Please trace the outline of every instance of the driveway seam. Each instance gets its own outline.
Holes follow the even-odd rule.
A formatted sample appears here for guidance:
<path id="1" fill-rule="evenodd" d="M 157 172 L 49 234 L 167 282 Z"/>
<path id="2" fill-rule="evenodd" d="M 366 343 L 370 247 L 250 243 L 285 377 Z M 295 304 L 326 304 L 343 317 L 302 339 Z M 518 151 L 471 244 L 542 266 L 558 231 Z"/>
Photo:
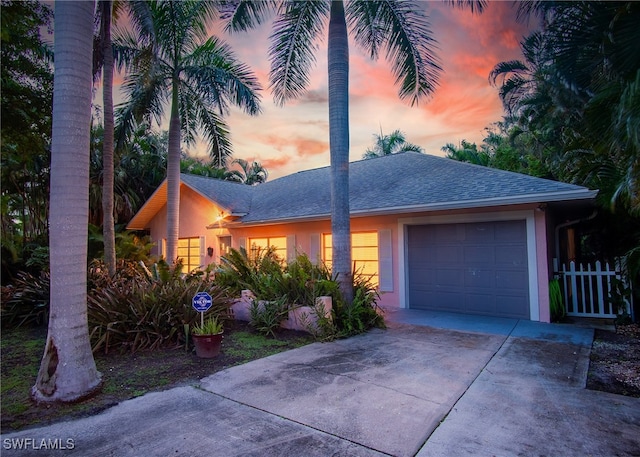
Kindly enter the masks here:
<path id="1" fill-rule="evenodd" d="M 250 404 L 239 401 L 221 394 L 209 391 L 199 385 L 193 387 L 199 390 L 235 403 L 252 409 L 287 421 L 321 433 L 353 444 L 366 449 L 388 456 L 392 456 L 394 455 L 369 446 L 364 444 L 336 434 L 328 432 L 319 428 L 314 427 L 310 425 L 281 415 L 275 414 L 266 409 L 260 408 Z"/>
<path id="2" fill-rule="evenodd" d="M 501 335 L 505 337 L 499 346 L 489 358 L 485 364 L 482 368 L 473 379 L 467 386 L 466 388 L 455 401 L 451 407 L 438 423 L 438 426 L 433 429 L 419 446 L 413 456 L 417 455 L 427 442 L 440 426 L 447 418 L 451 412 L 455 409 L 458 403 L 480 376 L 486 370 L 488 366 L 496 355 L 502 348 L 510 337 L 517 325 L 518 320 L 511 329 L 507 335 Z"/>

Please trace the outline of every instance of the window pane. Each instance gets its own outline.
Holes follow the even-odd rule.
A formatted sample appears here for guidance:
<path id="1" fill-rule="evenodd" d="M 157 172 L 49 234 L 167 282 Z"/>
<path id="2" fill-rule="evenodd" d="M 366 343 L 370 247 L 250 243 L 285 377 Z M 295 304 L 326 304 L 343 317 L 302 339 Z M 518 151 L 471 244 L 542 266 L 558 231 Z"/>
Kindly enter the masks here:
<path id="1" fill-rule="evenodd" d="M 200 267 L 200 240 L 197 236 L 193 238 L 183 238 L 178 240 L 178 259 L 182 260 L 185 272 L 189 272 Z"/>

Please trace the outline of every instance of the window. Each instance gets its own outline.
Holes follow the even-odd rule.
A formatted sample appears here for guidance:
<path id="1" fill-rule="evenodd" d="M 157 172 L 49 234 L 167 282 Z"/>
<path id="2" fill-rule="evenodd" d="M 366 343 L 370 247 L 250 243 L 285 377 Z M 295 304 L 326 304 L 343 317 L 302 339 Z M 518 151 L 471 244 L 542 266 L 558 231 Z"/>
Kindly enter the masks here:
<path id="1" fill-rule="evenodd" d="M 263 238 L 250 238 L 248 243 L 249 247 L 249 254 L 254 255 L 256 254 L 258 250 L 262 251 L 270 247 L 274 247 L 276 255 L 283 261 L 287 259 L 287 237 L 265 237 Z"/>
<path id="2" fill-rule="evenodd" d="M 351 237 L 352 251 L 352 261 L 355 267 L 354 273 L 363 275 L 369 278 L 372 283 L 377 287 L 379 283 L 379 267 L 378 232 L 360 232 L 358 233 L 352 233 Z M 323 258 L 327 266 L 331 267 L 332 255 L 332 234 L 323 234 Z"/>
<path id="3" fill-rule="evenodd" d="M 194 237 L 192 238 L 182 238 L 178 240 L 178 251 L 177 255 L 179 260 L 182 260 L 183 264 L 183 272 L 190 272 L 201 267 L 201 241 L 199 237 Z"/>
<path id="4" fill-rule="evenodd" d="M 231 236 L 220 236 L 219 238 L 218 236 L 219 244 L 219 255 L 220 257 L 225 256 L 230 252 L 231 246 Z"/>

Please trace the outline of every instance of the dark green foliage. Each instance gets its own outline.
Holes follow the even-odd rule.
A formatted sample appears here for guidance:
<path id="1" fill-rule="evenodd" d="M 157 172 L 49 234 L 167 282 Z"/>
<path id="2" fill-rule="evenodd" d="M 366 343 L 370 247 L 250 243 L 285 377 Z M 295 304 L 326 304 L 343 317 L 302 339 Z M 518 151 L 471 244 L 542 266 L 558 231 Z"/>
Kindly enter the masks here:
<path id="1" fill-rule="evenodd" d="M 290 308 L 289 301 L 287 296 L 283 296 L 277 300 L 264 301 L 254 300 L 250 310 L 251 319 L 250 324 L 259 332 L 267 336 L 276 337 L 275 331 L 280 328 L 280 323 L 287 318 Z"/>
<path id="2" fill-rule="evenodd" d="M 39 325 L 44 324 L 48 321 L 49 297 L 49 273 L 43 270 L 37 277 L 27 272 L 19 272 L 12 285 L 2 288 L 1 318 L 2 326 L 19 327 L 19 326 L 35 324 Z"/>
<path id="3" fill-rule="evenodd" d="M 340 292 L 337 280 L 323 264 L 314 265 L 305 254 L 298 255 L 296 259 L 287 265 L 283 264 L 276 254 L 274 249 L 253 249 L 249 255 L 245 249 L 233 250 L 223 258 L 223 263 L 215 277 L 216 284 L 230 292 L 232 297 L 238 297 L 243 289 L 251 290 L 257 298 L 251 310 L 252 325 L 264 334 L 275 335 L 275 330 L 294 307 L 303 306 L 316 307 L 316 299 L 321 296 L 331 296 L 333 305 L 333 315 L 331 320 L 323 317 L 323 313 L 319 312 L 319 332 L 314 332 L 318 338 L 327 339 L 345 337 L 366 331 L 371 328 L 384 326 L 384 321 L 377 304 L 379 296 L 367 277 L 356 274 L 354 278 L 354 302 L 347 306 Z"/>
<path id="4" fill-rule="evenodd" d="M 558 322 L 562 320 L 566 315 L 563 297 L 562 296 L 558 279 L 552 279 L 549 283 L 550 310 L 552 322 Z"/>
<path id="5" fill-rule="evenodd" d="M 346 337 L 365 332 L 371 328 L 377 327 L 384 328 L 384 320 L 382 311 L 377 305 L 379 294 L 366 277 L 356 274 L 354 277 L 354 299 L 351 305 L 347 305 L 339 298 L 334 306 L 335 317 L 336 333 L 336 337 Z"/>
<path id="6" fill-rule="evenodd" d="M 253 249 L 249 252 L 242 248 L 238 250 L 233 249 L 226 255 L 222 257 L 222 263 L 216 274 L 215 281 L 219 286 L 227 289 L 232 296 L 238 297 L 243 289 L 251 290 L 259 299 L 274 300 L 282 297 L 283 268 L 274 248 L 263 249 L 261 248 Z"/>
<path id="7" fill-rule="evenodd" d="M 198 292 L 207 292 L 212 296 L 214 305 L 206 314 L 223 320 L 229 317 L 229 302 L 226 291 L 213 284 L 211 270 L 182 274 L 182 266 L 179 262 L 173 269 L 163 262 L 155 264 L 149 270 L 144 264 L 129 260 L 118 260 L 117 273 L 113 278 L 109 276 L 106 266 L 101 261 L 94 261 L 90 264 L 88 274 L 88 295 L 87 299 L 89 330 L 94 351 L 126 350 L 133 352 L 143 349 L 156 349 L 162 347 L 179 345 L 185 341 L 185 330 L 200 321 L 200 315 L 192 308 L 192 298 Z M 49 298 L 49 274 L 44 272 L 38 277 L 22 272 L 12 287 L 2 288 L 2 325 L 14 327 L 30 324 L 42 324 L 47 322 Z"/>
<path id="8" fill-rule="evenodd" d="M 3 1 L 1 3 L 1 81 L 2 95 L 0 99 L 1 111 L 0 148 L 1 152 L 0 179 L 2 183 L 1 213 L 2 279 L 4 283 L 13 278 L 17 270 L 24 268 L 24 261 L 29 258 L 29 245 L 46 245 L 48 237 L 49 172 L 53 89 L 52 51 L 40 34 L 50 29 L 53 13 L 50 7 L 39 1 Z"/>
<path id="9" fill-rule="evenodd" d="M 306 254 L 299 254 L 296 259 L 285 267 L 282 284 L 283 288 L 282 292 L 287 296 L 290 302 L 303 306 L 315 306 L 316 297 L 325 296 L 338 297 L 339 291 L 337 282 L 332 278 L 331 273 L 325 265 L 321 263 L 314 265 L 310 260 Z"/>
<path id="10" fill-rule="evenodd" d="M 228 317 L 229 302 L 223 289 L 213 284 L 211 270 L 183 275 L 179 263 L 172 269 L 164 262 L 154 265 L 150 272 L 136 268 L 134 263 L 129 262 L 118 267 L 118 273 L 115 278 L 109 278 L 106 269 L 103 265 L 96 263 L 90 273 L 95 287 L 90 293 L 88 300 L 89 328 L 94 350 L 107 352 L 114 348 L 133 352 L 142 349 L 154 349 L 165 346 L 177 346 L 185 341 L 185 325 L 192 326 L 199 322 L 200 316 L 192 307 L 192 298 L 198 292 L 208 292 L 212 297 L 214 305 L 206 314 L 223 319 Z"/>

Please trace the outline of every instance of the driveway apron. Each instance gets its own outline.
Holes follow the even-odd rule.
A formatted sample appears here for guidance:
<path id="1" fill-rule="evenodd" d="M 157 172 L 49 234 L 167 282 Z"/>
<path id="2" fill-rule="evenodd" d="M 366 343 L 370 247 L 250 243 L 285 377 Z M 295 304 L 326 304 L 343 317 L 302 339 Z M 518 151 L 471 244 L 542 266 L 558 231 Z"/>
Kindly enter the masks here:
<path id="1" fill-rule="evenodd" d="M 414 455 L 504 342 L 506 336 L 459 332 L 416 326 L 394 325 L 386 330 L 375 330 L 364 335 L 331 343 L 317 343 L 300 349 L 282 353 L 214 374 L 200 382 L 203 389 L 229 399 L 390 455 L 407 456 Z"/>

